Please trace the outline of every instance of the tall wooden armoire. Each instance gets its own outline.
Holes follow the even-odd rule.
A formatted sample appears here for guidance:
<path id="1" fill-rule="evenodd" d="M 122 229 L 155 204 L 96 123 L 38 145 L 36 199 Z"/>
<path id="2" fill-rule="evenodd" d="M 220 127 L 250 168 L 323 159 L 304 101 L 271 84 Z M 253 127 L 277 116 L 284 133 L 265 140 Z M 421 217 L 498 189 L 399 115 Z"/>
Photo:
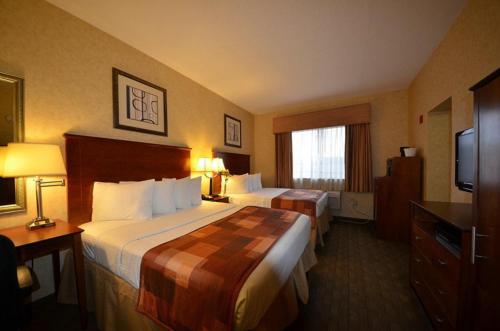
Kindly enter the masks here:
<path id="1" fill-rule="evenodd" d="M 410 200 L 421 200 L 422 196 L 422 160 L 418 157 L 394 157 L 387 160 L 387 175 L 383 177 L 379 177 L 375 178 L 374 202 L 375 210 L 375 223 L 377 236 L 382 239 L 408 242 L 410 234 L 410 223 L 409 210 Z"/>
<path id="2" fill-rule="evenodd" d="M 473 195 L 473 233 L 472 244 L 473 290 L 471 307 L 473 315 L 473 330 L 500 330 L 500 68 L 498 70 L 471 88 L 474 93 L 474 115 L 476 172 Z"/>

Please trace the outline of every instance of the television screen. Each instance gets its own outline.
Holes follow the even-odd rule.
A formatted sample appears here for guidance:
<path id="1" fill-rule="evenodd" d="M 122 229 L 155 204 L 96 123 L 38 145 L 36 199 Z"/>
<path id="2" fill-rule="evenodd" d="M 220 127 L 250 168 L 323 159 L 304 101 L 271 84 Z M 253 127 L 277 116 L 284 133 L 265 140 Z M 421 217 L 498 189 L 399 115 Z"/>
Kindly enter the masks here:
<path id="1" fill-rule="evenodd" d="M 458 189 L 470 192 L 473 190 L 474 174 L 474 129 L 471 128 L 457 133 L 456 136 L 456 160 L 455 183 Z"/>

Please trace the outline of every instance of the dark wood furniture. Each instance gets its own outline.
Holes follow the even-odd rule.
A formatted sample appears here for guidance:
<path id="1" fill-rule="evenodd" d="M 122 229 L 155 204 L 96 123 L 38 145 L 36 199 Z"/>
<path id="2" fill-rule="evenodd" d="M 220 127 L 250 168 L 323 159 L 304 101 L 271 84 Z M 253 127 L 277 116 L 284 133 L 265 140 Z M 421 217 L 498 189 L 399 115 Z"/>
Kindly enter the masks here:
<path id="1" fill-rule="evenodd" d="M 73 257 L 78 300 L 80 313 L 81 325 L 84 330 L 87 326 L 87 314 L 86 301 L 85 278 L 82 250 L 81 233 L 83 230 L 69 223 L 59 220 L 55 220 L 56 226 L 37 229 L 29 231 L 24 225 L 0 230 L 0 234 L 5 236 L 11 239 L 16 247 L 17 259 L 18 263 L 24 263 L 29 260 L 50 254 L 52 255 L 54 282 L 55 291 L 57 297 L 60 281 L 60 262 L 59 251 L 71 248 L 73 253 Z"/>
<path id="2" fill-rule="evenodd" d="M 395 157 L 387 160 L 387 176 L 375 178 L 374 200 L 376 232 L 378 237 L 388 240 L 403 241 L 408 242 L 410 233 L 410 223 L 408 210 L 410 200 L 420 200 L 422 197 L 422 160 L 418 157 Z"/>
<path id="3" fill-rule="evenodd" d="M 410 209 L 412 227 L 411 238 L 410 283 L 421 301 L 433 324 L 437 330 L 467 330 L 469 312 L 468 303 L 470 276 L 470 252 L 472 221 L 472 205 L 461 203 L 435 202 L 416 202 L 412 201 Z M 439 236 L 438 233 L 447 233 L 447 238 L 454 238 L 453 244 Z"/>
<path id="4" fill-rule="evenodd" d="M 500 68 L 471 88 L 474 93 L 474 118 L 476 163 L 475 167 L 476 171 L 474 184 L 473 199 L 474 208 L 473 265 L 474 280 L 473 285 L 473 295 L 471 308 L 473 312 L 473 329 L 478 330 L 500 330 L 500 193 Z"/>
<path id="5" fill-rule="evenodd" d="M 210 196 L 202 195 L 202 200 L 209 201 L 225 203 L 229 203 L 229 197 L 227 196 Z"/>
<path id="6" fill-rule="evenodd" d="M 235 175 L 239 175 L 247 173 L 250 173 L 250 155 L 244 154 L 233 153 L 217 151 L 213 151 L 213 157 L 221 158 L 224 162 L 225 167 L 229 170 L 230 174 Z M 218 176 L 213 179 L 213 193 L 217 194 L 221 193 L 222 186 L 221 183 L 222 183 L 221 176 Z"/>
<path id="7" fill-rule="evenodd" d="M 181 178 L 190 176 L 191 172 L 190 157 L 190 148 L 145 143 L 68 134 L 65 134 L 66 144 L 66 157 L 68 196 L 68 222 L 77 225 L 91 221 L 93 183 L 97 181 L 110 182 L 147 180 L 154 178 L 158 180 L 165 178 Z"/>

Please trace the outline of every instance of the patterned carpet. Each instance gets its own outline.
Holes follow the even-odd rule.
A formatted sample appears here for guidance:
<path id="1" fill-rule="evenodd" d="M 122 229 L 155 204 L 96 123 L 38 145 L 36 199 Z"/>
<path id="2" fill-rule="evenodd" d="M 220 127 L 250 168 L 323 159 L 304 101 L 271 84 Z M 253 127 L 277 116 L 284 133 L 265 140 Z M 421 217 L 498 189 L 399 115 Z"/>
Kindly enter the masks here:
<path id="1" fill-rule="evenodd" d="M 432 330 L 430 323 L 409 285 L 409 253 L 407 244 L 389 242 L 376 239 L 372 224 L 364 225 L 335 222 L 325 237 L 325 247 L 318 249 L 317 254 L 319 262 L 309 273 L 310 287 L 310 302 L 301 308 L 299 318 L 287 331 L 311 330 L 334 330 L 338 331 L 351 330 Z"/>
<path id="2" fill-rule="evenodd" d="M 319 262 L 309 273 L 310 285 L 310 303 L 301 307 L 298 319 L 286 331 L 325 330 L 343 331 L 372 330 L 407 330 L 426 331 L 432 328 L 416 297 L 409 287 L 408 272 L 408 246 L 404 244 L 387 242 L 375 238 L 372 225 L 364 225 L 341 223 L 332 223 L 332 227 L 325 238 L 325 247 L 319 248 L 317 253 Z M 77 306 L 56 304 L 53 296 L 37 301 L 33 306 L 33 320 L 22 330 L 80 330 Z M 90 314 L 89 331 L 96 330 L 94 314 Z"/>

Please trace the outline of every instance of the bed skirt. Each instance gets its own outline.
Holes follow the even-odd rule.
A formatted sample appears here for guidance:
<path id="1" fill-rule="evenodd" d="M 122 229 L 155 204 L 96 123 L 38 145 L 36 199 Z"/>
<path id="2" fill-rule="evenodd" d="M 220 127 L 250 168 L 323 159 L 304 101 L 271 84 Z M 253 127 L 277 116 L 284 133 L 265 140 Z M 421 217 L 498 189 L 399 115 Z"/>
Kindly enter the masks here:
<path id="1" fill-rule="evenodd" d="M 85 258 L 85 269 L 88 310 L 95 312 L 97 324 L 100 331 L 134 331 L 138 330 L 145 331 L 155 331 L 166 330 L 152 320 L 136 311 L 137 299 L 139 291 L 121 278 L 94 262 Z M 309 290 L 306 276 L 306 272 L 317 262 L 313 247 L 309 243 L 292 273 L 265 314 L 258 320 L 252 320 L 243 315 L 253 316 L 256 312 L 246 312 L 242 314 L 235 314 L 235 330 L 239 331 L 248 330 L 271 331 L 282 330 L 294 321 L 298 313 L 298 297 L 305 305 L 309 298 Z M 72 254 L 66 254 L 59 291 L 58 303 L 73 304 L 77 303 L 72 260 Z"/>
<path id="2" fill-rule="evenodd" d="M 317 218 L 317 236 L 322 247 L 323 245 L 324 247 L 323 236 L 329 229 L 330 228 L 329 223 L 331 219 L 331 215 L 328 206 L 324 209 L 324 210 L 322 214 Z"/>

